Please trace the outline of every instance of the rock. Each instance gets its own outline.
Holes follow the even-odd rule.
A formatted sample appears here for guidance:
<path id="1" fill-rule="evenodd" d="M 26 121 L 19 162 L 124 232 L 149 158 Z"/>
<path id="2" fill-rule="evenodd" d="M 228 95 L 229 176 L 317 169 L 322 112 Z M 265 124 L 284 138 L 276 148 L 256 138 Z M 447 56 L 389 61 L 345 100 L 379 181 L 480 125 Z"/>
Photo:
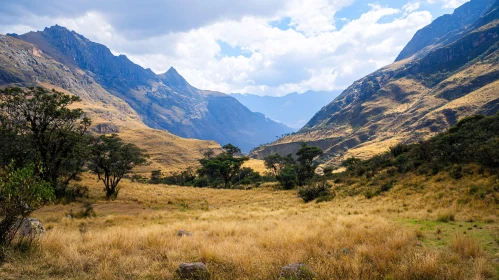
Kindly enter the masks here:
<path id="1" fill-rule="evenodd" d="M 308 265 L 301 263 L 294 263 L 296 264 L 292 264 L 282 267 L 279 279 L 306 280 L 311 280 L 316 278 L 316 275 Z"/>
<path id="2" fill-rule="evenodd" d="M 94 127 L 91 129 L 95 132 L 99 134 L 105 134 L 118 133 L 120 132 L 119 127 L 111 123 L 101 123 L 99 124 L 98 124 Z"/>
<path id="3" fill-rule="evenodd" d="M 184 230 L 179 230 L 177 233 L 178 238 L 179 237 L 186 236 L 192 236 L 192 233 Z"/>
<path id="4" fill-rule="evenodd" d="M 39 235 L 44 234 L 45 231 L 43 226 L 41 222 L 36 218 L 26 218 L 20 225 L 18 233 L 22 236 L 34 236 L 32 237 Z"/>
<path id="5" fill-rule="evenodd" d="M 195 263 L 181 263 L 177 271 L 178 275 L 179 275 L 180 279 L 201 280 L 205 280 L 210 279 L 210 275 L 208 270 L 205 264 L 201 262 L 197 262 Z"/>

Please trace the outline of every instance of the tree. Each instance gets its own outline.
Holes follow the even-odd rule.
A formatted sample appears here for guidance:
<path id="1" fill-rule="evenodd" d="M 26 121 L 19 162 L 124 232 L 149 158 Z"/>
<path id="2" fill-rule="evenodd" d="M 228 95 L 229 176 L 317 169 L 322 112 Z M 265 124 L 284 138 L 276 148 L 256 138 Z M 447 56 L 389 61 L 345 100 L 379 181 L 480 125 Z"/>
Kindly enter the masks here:
<path id="1" fill-rule="evenodd" d="M 271 170 L 272 174 L 277 177 L 282 169 L 287 166 L 291 165 L 296 164 L 296 163 L 291 154 L 287 154 L 289 155 L 283 157 L 277 153 L 274 153 L 264 158 L 264 163 L 267 169 Z"/>
<path id="2" fill-rule="evenodd" d="M 10 244 L 21 224 L 33 211 L 39 208 L 49 201 L 54 198 L 53 189 L 49 183 L 44 181 L 37 175 L 35 166 L 32 164 L 22 168 L 16 168 L 13 162 L 0 170 L 0 215 L 3 219 L 0 222 L 0 259 L 4 249 Z"/>
<path id="3" fill-rule="evenodd" d="M 270 170 L 274 176 L 278 176 L 281 166 L 282 162 L 282 158 L 278 153 L 274 153 L 264 158 L 264 163 L 266 168 Z"/>
<path id="4" fill-rule="evenodd" d="M 70 109 L 69 106 L 76 102 L 80 101 L 80 97 L 67 95 L 54 90 L 50 91 L 41 87 L 22 89 L 17 87 L 0 90 L 0 133 L 1 141 L 0 165 L 7 165 L 13 158 L 18 167 L 34 162 L 37 175 L 54 187 L 56 197 L 64 197 L 69 181 L 73 179 L 81 172 L 88 155 L 89 137 L 85 135 L 90 122 L 81 109 Z"/>
<path id="5" fill-rule="evenodd" d="M 231 144 L 228 144 L 222 147 L 223 152 L 215 156 L 209 154 L 199 161 L 202 167 L 197 171 L 200 176 L 204 176 L 208 178 L 211 182 L 216 182 L 219 178 L 223 183 L 225 188 L 230 188 L 231 182 L 236 175 L 240 173 L 241 168 L 245 161 L 249 160 L 249 158 L 244 156 L 239 157 L 235 157 L 235 155 L 240 153 L 240 149 L 236 147 Z"/>
<path id="6" fill-rule="evenodd" d="M 298 173 L 299 166 L 295 164 L 294 165 L 290 165 L 286 166 L 280 170 L 279 175 L 275 177 L 277 180 L 285 190 L 290 190 L 294 188 L 295 188 L 298 183 L 298 181 L 299 171 Z"/>
<path id="7" fill-rule="evenodd" d="M 124 175 L 130 172 L 135 167 L 146 163 L 146 159 L 148 156 L 139 148 L 133 144 L 124 142 L 115 134 L 109 136 L 103 135 L 99 137 L 95 138 L 94 142 L 92 146 L 90 164 L 90 169 L 98 175 L 98 179 L 104 183 L 106 192 L 106 199 L 115 199 L 118 195 L 120 189 L 118 185 Z"/>
<path id="8" fill-rule="evenodd" d="M 297 157 L 298 155 L 297 160 L 299 164 L 298 183 L 300 186 L 303 185 L 314 176 L 317 165 L 314 163 L 314 159 L 318 156 L 322 155 L 323 151 L 319 148 L 311 146 L 308 146 L 304 143 L 301 148 L 296 152 Z"/>

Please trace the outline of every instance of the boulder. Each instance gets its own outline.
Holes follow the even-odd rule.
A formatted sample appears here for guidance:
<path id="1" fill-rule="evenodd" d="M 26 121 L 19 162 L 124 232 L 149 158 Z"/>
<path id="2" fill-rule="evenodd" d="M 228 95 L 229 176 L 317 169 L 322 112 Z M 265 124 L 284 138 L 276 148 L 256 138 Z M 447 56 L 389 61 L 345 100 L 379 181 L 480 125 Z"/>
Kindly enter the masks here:
<path id="1" fill-rule="evenodd" d="M 43 226 L 41 222 L 36 218 L 25 218 L 20 225 L 18 232 L 21 236 L 37 236 L 43 234 L 44 234 L 45 231 Z"/>
<path id="2" fill-rule="evenodd" d="M 176 235 L 179 237 L 186 236 L 192 236 L 192 233 L 184 230 L 179 230 Z"/>
<path id="3" fill-rule="evenodd" d="M 201 262 L 196 262 L 194 263 L 181 263 L 177 271 L 178 275 L 179 275 L 180 279 L 199 280 L 206 280 L 210 279 L 210 275 L 208 270 L 205 264 Z"/>
<path id="4" fill-rule="evenodd" d="M 290 264 L 282 268 L 281 271 L 279 279 L 300 280 L 309 280 L 316 279 L 316 275 L 308 265 L 301 263 L 296 263 L 294 264 Z"/>

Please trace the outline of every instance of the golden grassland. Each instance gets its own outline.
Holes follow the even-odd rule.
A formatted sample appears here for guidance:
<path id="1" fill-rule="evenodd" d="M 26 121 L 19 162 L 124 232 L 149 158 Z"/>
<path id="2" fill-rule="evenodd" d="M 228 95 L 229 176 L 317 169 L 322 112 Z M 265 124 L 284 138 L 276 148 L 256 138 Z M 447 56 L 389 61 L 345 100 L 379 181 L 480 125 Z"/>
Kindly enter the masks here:
<path id="1" fill-rule="evenodd" d="M 175 270 L 181 262 L 201 261 L 206 263 L 213 279 L 278 279 L 281 266 L 291 263 L 305 262 L 317 273 L 317 279 L 497 279 L 499 272 L 497 261 L 499 257 L 499 240 L 498 205 L 488 197 L 480 199 L 469 191 L 471 186 L 497 184 L 497 177 L 469 177 L 455 182 L 444 175 L 430 179 L 416 175 L 407 176 L 388 192 L 369 200 L 362 196 L 348 196 L 342 191 L 345 186 L 334 185 L 336 196 L 331 202 L 305 204 L 297 196 L 295 191 L 282 191 L 264 187 L 248 190 L 203 189 L 162 185 L 135 184 L 125 179 L 117 201 L 106 202 L 103 198 L 103 187 L 90 175 L 85 175 L 83 183 L 89 187 L 97 217 L 79 219 L 66 217 L 69 212 L 76 217 L 83 206 L 79 204 L 45 206 L 33 215 L 42 221 L 47 231 L 35 244 L 34 248 L 25 252 L 15 249 L 8 253 L 8 260 L 0 269 L 0 279 L 175 279 Z M 181 229 L 193 232 L 193 236 L 177 237 L 176 232 Z"/>

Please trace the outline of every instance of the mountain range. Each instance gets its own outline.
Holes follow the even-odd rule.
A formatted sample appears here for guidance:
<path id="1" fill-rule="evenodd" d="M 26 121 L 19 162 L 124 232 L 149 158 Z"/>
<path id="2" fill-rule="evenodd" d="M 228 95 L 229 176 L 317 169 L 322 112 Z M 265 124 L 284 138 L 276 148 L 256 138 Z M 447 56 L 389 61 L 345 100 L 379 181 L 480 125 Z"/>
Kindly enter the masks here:
<path id="1" fill-rule="evenodd" d="M 181 137 L 215 141 L 222 145 L 232 143 L 247 152 L 254 147 L 272 140 L 278 135 L 289 133 L 293 129 L 267 118 L 263 114 L 252 112 L 233 97 L 222 93 L 197 89 L 189 84 L 173 67 L 165 73 L 157 75 L 149 69 L 145 69 L 131 61 L 124 55 L 115 56 L 106 46 L 93 42 L 75 32 L 57 25 L 37 32 L 30 32 L 22 35 L 8 34 L 9 36 L 32 44 L 44 54 L 66 67 L 72 72 L 82 71 L 108 93 L 126 102 L 137 114 L 145 125 L 155 129 L 165 130 Z M 3 83 L 17 82 L 17 78 L 4 68 L 0 70 L 5 77 Z"/>
<path id="2" fill-rule="evenodd" d="M 290 93 L 286 95 L 278 97 L 274 96 L 261 96 L 250 94 L 244 94 L 236 93 L 231 95 L 248 108 L 253 111 L 262 113 L 270 118 L 296 130 L 302 128 L 312 117 L 318 111 L 341 93 L 341 91 L 322 92 L 312 91 L 308 91 L 300 94 L 296 93 Z"/>
<path id="3" fill-rule="evenodd" d="M 250 155 L 256 158 L 262 158 L 272 153 L 286 154 L 296 152 L 303 142 L 319 147 L 325 151 L 318 161 L 337 166 L 345 158 L 353 156 L 366 158 L 384 151 L 398 143 L 413 143 L 427 138 L 444 130 L 466 116 L 477 114 L 491 115 L 496 113 L 499 109 L 499 1 L 491 0 L 473 0 L 460 6 L 453 14 L 440 17 L 418 32 L 402 51 L 394 63 L 378 70 L 355 82 L 339 96 L 316 113 L 308 123 L 296 133 L 282 138 L 270 144 L 254 149 Z"/>

